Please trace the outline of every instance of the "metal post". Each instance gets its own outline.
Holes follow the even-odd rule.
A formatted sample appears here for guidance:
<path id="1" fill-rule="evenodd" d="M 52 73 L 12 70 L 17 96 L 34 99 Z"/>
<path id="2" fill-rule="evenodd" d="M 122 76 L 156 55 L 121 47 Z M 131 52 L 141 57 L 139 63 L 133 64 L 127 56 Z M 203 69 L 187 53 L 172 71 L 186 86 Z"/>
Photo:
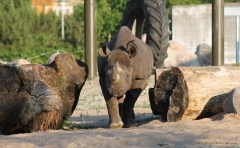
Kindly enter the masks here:
<path id="1" fill-rule="evenodd" d="M 239 16 L 236 16 L 236 63 L 239 63 Z"/>
<path id="2" fill-rule="evenodd" d="M 212 65 L 215 66 L 223 65 L 224 63 L 224 1 L 222 0 L 212 0 Z"/>
<path id="3" fill-rule="evenodd" d="M 95 77 L 97 74 L 97 70 L 96 65 L 97 67 L 96 57 L 97 59 L 96 52 L 97 47 L 96 44 L 97 39 L 96 32 L 96 0 L 84 0 L 84 30 L 85 34 L 84 38 L 85 48 L 85 61 L 88 66 L 89 70 L 89 74 L 88 77 L 91 78 Z"/>
<path id="4" fill-rule="evenodd" d="M 65 11 L 64 13 L 65 9 L 65 2 L 63 1 L 61 1 L 61 5 L 62 17 L 62 24 L 61 28 L 62 32 L 62 39 L 66 38 L 65 37 L 64 32 L 64 15 Z"/>

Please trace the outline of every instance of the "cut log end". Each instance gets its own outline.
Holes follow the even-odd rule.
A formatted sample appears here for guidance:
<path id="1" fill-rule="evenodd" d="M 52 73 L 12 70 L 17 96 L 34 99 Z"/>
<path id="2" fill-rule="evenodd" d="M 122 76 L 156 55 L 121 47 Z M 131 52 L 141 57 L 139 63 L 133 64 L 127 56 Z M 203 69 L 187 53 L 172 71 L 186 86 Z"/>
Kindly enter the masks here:
<path id="1" fill-rule="evenodd" d="M 170 70 L 165 71 L 159 76 L 154 89 L 155 98 L 155 102 L 157 105 L 158 110 L 162 113 L 162 118 L 166 121 L 176 121 L 180 120 L 188 104 L 188 89 L 185 81 L 181 72 L 179 68 L 175 67 Z"/>

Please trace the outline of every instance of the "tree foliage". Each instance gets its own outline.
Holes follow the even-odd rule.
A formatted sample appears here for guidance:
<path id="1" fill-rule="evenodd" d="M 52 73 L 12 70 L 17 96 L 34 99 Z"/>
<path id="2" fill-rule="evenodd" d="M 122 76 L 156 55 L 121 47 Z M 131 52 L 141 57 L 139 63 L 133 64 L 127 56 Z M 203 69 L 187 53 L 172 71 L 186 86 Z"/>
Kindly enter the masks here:
<path id="1" fill-rule="evenodd" d="M 116 32 L 119 28 L 120 26 L 120 22 L 122 18 L 122 14 L 126 4 L 127 0 L 97 0 L 97 33 L 98 41 L 103 41 L 105 42 L 109 40 Z"/>
<path id="2" fill-rule="evenodd" d="M 6 61 L 10 61 L 14 59 L 21 58 L 27 59 L 31 61 L 31 63 L 46 63 L 49 56 L 58 50 L 61 51 L 68 51 L 73 53 L 76 52 L 81 53 L 83 58 L 83 21 L 76 19 L 77 17 L 73 15 L 65 16 L 65 40 L 61 40 L 61 17 L 59 17 L 53 12 L 45 14 L 37 14 L 35 9 L 31 7 L 31 0 L 4 0 L 0 2 L 0 11 L 1 9 L 0 18 L 0 59 Z"/>
<path id="3" fill-rule="evenodd" d="M 73 53 L 78 58 L 83 59 L 84 55 L 84 4 L 79 4 L 74 7 L 74 14 L 65 16 L 65 23 L 64 27 L 65 31 L 65 39 L 61 40 L 61 17 L 58 16 L 53 12 L 45 14 L 37 14 L 35 9 L 31 7 L 31 0 L 0 0 L 0 59 L 6 61 L 10 61 L 14 59 L 21 58 L 29 59 L 33 63 L 46 63 L 49 56 L 58 50 L 61 51 L 68 51 Z M 125 7 L 128 0 L 96 0 L 97 4 L 97 43 L 102 42 L 106 42 L 112 38 L 114 34 L 118 31 Z M 162 0 L 166 2 L 166 6 L 169 14 L 169 18 L 171 19 L 171 10 L 174 5 L 186 5 L 212 3 L 212 0 Z M 225 2 L 240 2 L 240 0 L 225 0 Z"/>

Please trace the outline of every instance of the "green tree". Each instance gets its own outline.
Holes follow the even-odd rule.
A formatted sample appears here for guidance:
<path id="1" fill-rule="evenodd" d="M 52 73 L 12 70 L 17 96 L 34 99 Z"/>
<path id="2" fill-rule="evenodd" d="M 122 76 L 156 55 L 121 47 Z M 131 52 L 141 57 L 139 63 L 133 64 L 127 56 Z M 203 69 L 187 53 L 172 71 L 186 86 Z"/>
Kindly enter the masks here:
<path id="1" fill-rule="evenodd" d="M 9 61 L 19 58 L 23 58 L 30 59 L 32 63 L 46 63 L 49 56 L 58 50 L 71 52 L 78 58 L 83 59 L 84 55 L 84 4 L 79 4 L 74 7 L 74 14 L 65 16 L 65 39 L 61 40 L 61 18 L 52 12 L 47 14 L 36 14 L 36 10 L 31 7 L 31 0 L 0 0 L 0 60 Z M 97 4 L 97 45 L 100 42 L 106 42 L 112 38 L 114 34 L 118 31 L 125 7 L 128 0 L 96 0 Z M 166 6 L 169 14 L 169 18 L 171 19 L 171 10 L 174 5 L 185 5 L 200 4 L 211 3 L 213 0 L 162 0 L 166 2 Z M 225 0 L 225 2 L 240 2 L 240 0 Z"/>
<path id="2" fill-rule="evenodd" d="M 0 2 L 0 11 L 1 9 L 0 18 L 0 59 L 6 61 L 10 61 L 19 58 L 23 58 L 31 60 L 31 63 L 46 63 L 49 56 L 58 50 L 71 52 L 79 58 L 79 52 L 83 59 L 83 20 L 79 20 L 75 14 L 67 16 L 65 16 L 65 34 L 66 32 L 65 40 L 61 40 L 61 17 L 57 16 L 54 12 L 52 12 L 45 14 L 37 14 L 35 9 L 31 7 L 31 0 L 4 0 Z"/>
<path id="3" fill-rule="evenodd" d="M 97 0 L 97 35 L 98 41 L 106 42 L 106 41 L 110 40 L 115 33 L 116 33 L 120 26 L 120 22 L 122 18 L 123 11 L 125 8 L 125 7 L 127 0 Z"/>

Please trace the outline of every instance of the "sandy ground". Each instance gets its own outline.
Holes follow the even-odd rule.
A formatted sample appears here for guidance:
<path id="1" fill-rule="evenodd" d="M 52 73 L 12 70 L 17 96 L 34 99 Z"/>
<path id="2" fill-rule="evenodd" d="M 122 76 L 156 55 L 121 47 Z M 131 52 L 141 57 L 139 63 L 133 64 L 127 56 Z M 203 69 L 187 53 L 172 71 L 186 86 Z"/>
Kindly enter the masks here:
<path id="1" fill-rule="evenodd" d="M 87 81 L 81 92 L 79 102 L 77 107 L 73 114 L 69 119 L 75 128 L 74 130 L 50 130 L 42 132 L 37 132 L 26 134 L 17 134 L 8 136 L 0 135 L 0 148 L 33 148 L 37 147 L 52 148 L 80 148 L 87 147 L 85 148 L 97 147 L 101 148 L 124 147 L 137 147 L 135 148 L 144 147 L 177 147 L 181 148 L 189 147 L 193 148 L 197 147 L 201 148 L 210 147 L 240 147 L 240 115 L 232 114 L 220 114 L 213 117 L 200 120 L 190 121 L 170 122 L 164 122 L 161 120 L 161 116 L 154 116 L 151 111 L 148 99 L 148 88 L 153 87 L 154 83 L 153 75 L 149 81 L 148 87 L 141 95 L 135 106 L 136 119 L 137 127 L 128 129 L 108 129 L 108 116 L 105 103 L 101 93 L 100 87 L 98 83 L 98 78 Z"/>

